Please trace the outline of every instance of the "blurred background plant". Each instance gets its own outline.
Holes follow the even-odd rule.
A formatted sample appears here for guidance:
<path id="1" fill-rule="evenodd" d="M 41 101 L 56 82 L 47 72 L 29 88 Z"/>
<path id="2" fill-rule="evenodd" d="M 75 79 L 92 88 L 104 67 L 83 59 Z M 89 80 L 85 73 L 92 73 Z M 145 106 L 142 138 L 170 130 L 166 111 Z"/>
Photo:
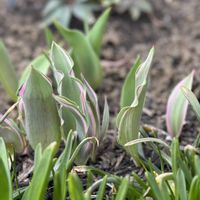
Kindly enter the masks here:
<path id="1" fill-rule="evenodd" d="M 117 12 L 122 13 L 126 12 L 127 11 L 129 12 L 131 17 L 133 20 L 137 20 L 141 15 L 143 13 L 151 13 L 153 10 L 151 3 L 147 0 L 122 0 L 124 1 L 118 0 L 102 0 L 102 2 L 103 6 L 107 6 L 105 7 L 111 6 L 113 5 L 116 9 Z"/>
<path id="2" fill-rule="evenodd" d="M 95 11 L 102 10 L 104 6 L 105 7 L 111 7 L 119 13 L 129 12 L 132 19 L 136 20 L 140 17 L 142 13 L 151 13 L 153 10 L 152 6 L 150 2 L 146 0 L 122 0 L 124 1 L 118 0 L 100 0 L 102 1 L 94 0 L 59 0 L 49 0 L 46 4 L 46 5 L 42 13 L 43 15 L 43 21 L 42 25 L 47 26 L 51 24 L 52 22 L 56 20 L 60 22 L 63 26 L 68 27 L 73 16 L 74 17 L 75 17 L 81 21 L 90 24 L 94 22 L 95 18 Z"/>
<path id="3" fill-rule="evenodd" d="M 48 0 L 42 13 L 43 17 L 43 21 L 42 26 L 47 26 L 51 24 L 52 22 L 56 20 L 60 22 L 63 26 L 68 27 L 73 16 L 74 17 L 75 17 L 81 21 L 82 21 L 89 24 L 94 22 L 95 18 L 94 15 L 94 11 L 98 10 L 99 8 L 98 4 L 94 1 L 82 0 Z"/>

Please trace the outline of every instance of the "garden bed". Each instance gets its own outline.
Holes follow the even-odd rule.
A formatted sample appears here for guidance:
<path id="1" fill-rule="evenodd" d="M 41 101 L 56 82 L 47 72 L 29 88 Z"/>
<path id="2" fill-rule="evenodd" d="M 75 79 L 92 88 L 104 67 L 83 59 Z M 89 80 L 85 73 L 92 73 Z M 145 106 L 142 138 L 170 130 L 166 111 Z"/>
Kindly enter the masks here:
<path id="1" fill-rule="evenodd" d="M 200 98 L 200 89 L 199 85 L 200 79 L 198 75 L 200 71 L 200 25 L 198 18 L 200 14 L 200 4 L 198 0 L 188 1 L 179 0 L 170 2 L 162 0 L 151 0 L 154 10 L 152 14 L 143 14 L 138 21 L 132 21 L 127 13 L 120 15 L 114 12 L 110 18 L 106 34 L 105 34 L 101 59 L 104 70 L 104 78 L 102 86 L 97 92 L 100 99 L 100 108 L 103 108 L 103 99 L 106 94 L 110 108 L 111 119 L 108 134 L 95 163 L 89 162 L 89 165 L 94 166 L 117 175 L 123 175 L 131 173 L 134 169 L 139 174 L 143 173 L 140 168 L 135 167 L 131 159 L 125 152 L 116 142 L 117 131 L 115 127 L 115 118 L 119 110 L 119 105 L 120 93 L 123 82 L 137 55 L 139 54 L 144 58 L 151 47 L 155 46 L 155 56 L 151 70 L 149 87 L 145 107 L 142 118 L 143 123 L 161 130 L 166 130 L 165 121 L 166 104 L 169 95 L 172 89 L 181 79 L 187 75 L 195 68 L 197 75 L 194 80 L 193 90 L 197 97 Z M 43 1 L 30 0 L 17 2 L 17 6 L 12 10 L 6 10 L 5 4 L 0 0 L 0 36 L 3 40 L 11 54 L 12 60 L 20 74 L 23 68 L 37 55 L 45 48 L 45 41 L 43 32 L 39 27 L 41 20 L 40 12 L 43 7 Z M 180 139 L 183 145 L 192 143 L 196 137 L 197 133 L 200 129 L 199 125 L 194 114 L 190 111 Z M 33 164 L 33 156 L 25 155 L 18 158 L 19 164 L 18 169 L 19 175 L 23 177 L 20 184 L 24 185 L 28 184 L 28 179 L 31 175 L 31 168 Z M 2 88 L 0 88 L 0 111 L 4 113 L 11 103 Z"/>

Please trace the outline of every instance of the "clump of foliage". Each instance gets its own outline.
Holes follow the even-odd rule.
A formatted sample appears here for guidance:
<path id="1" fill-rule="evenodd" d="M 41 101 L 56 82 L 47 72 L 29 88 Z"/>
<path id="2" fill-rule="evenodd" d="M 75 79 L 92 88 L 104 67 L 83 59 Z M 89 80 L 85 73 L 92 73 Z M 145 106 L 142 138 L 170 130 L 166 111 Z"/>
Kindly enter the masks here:
<path id="1" fill-rule="evenodd" d="M 103 35 L 105 31 L 108 19 L 110 13 L 110 9 L 107 9 L 98 19 L 94 25 L 84 34 L 80 31 L 67 28 L 66 28 L 59 23 L 55 22 L 56 27 L 67 43 L 72 49 L 71 56 L 73 60 L 74 64 L 74 69 L 75 75 L 79 78 L 81 77 L 81 73 L 82 73 L 91 86 L 95 89 L 99 87 L 100 86 L 102 81 L 103 75 L 102 67 L 100 61 L 100 55 L 102 44 Z M 52 34 L 48 34 L 48 41 L 53 39 L 49 37 L 49 35 L 53 35 Z"/>
<path id="2" fill-rule="evenodd" d="M 48 56 L 43 58 L 41 63 L 41 56 L 31 63 L 40 64 L 40 68 L 34 66 L 34 64 L 28 66 L 19 81 L 18 100 L 1 118 L 1 131 L 0 136 L 3 137 L 9 146 L 14 147 L 14 150 L 21 153 L 28 141 L 32 148 L 35 149 L 40 142 L 42 149 L 44 149 L 51 143 L 55 141 L 58 149 L 61 139 L 61 138 L 66 139 L 70 130 L 73 130 L 76 137 L 76 146 L 87 138 L 96 138 L 96 144 L 89 142 L 84 143 L 82 149 L 79 153 L 76 163 L 85 163 L 90 158 L 95 159 L 96 148 L 99 142 L 102 141 L 107 130 L 109 122 L 109 111 L 107 102 L 105 98 L 105 106 L 101 123 L 100 115 L 97 96 L 87 81 L 86 81 L 82 75 L 81 79 L 77 79 L 73 70 L 74 64 L 69 54 L 56 43 L 52 43 L 52 46 Z M 55 81 L 57 84 L 57 95 L 55 95 L 50 81 L 46 76 L 47 70 L 47 66 L 51 68 Z M 17 105 L 19 108 L 19 115 L 16 123 L 8 119 L 8 115 Z"/>

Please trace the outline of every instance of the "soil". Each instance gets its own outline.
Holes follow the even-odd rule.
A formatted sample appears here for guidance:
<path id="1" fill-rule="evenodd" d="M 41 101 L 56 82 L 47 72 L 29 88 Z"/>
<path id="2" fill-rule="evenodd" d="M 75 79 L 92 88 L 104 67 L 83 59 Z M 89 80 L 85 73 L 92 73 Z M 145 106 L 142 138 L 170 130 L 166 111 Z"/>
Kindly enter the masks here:
<path id="1" fill-rule="evenodd" d="M 146 103 L 142 119 L 142 123 L 153 126 L 162 130 L 166 131 L 165 120 L 165 112 L 167 99 L 172 89 L 179 81 L 190 73 L 195 68 L 196 74 L 193 87 L 193 90 L 200 100 L 200 89 L 199 85 L 200 81 L 199 75 L 200 71 L 200 23 L 198 20 L 200 13 L 200 4 L 199 0 L 188 1 L 184 0 L 170 1 L 172 0 L 151 0 L 154 11 L 150 15 L 143 14 L 138 21 L 131 20 L 127 12 L 120 15 L 114 12 L 110 18 L 108 27 L 104 39 L 102 54 L 102 64 L 104 68 L 105 77 L 102 86 L 97 92 L 100 98 L 99 102 L 102 109 L 104 96 L 107 96 L 110 109 L 111 119 L 109 133 L 104 143 L 96 163 L 89 163 L 105 170 L 120 175 L 124 175 L 129 173 L 133 170 L 137 170 L 130 158 L 116 142 L 116 137 L 115 118 L 119 110 L 120 91 L 124 80 L 135 59 L 138 54 L 145 58 L 150 48 L 154 45 L 156 50 L 155 56 L 151 70 L 151 78 L 147 95 Z M 42 29 L 40 28 L 41 16 L 41 11 L 44 5 L 44 1 L 34 0 L 18 0 L 15 8 L 11 7 L 7 8 L 6 2 L 0 0 L 0 37 L 5 43 L 11 55 L 12 60 L 19 74 L 35 56 L 39 54 L 46 47 Z M 189 109 L 186 123 L 181 136 L 182 145 L 191 144 L 196 137 L 200 127 L 193 112 Z M 12 103 L 6 95 L 2 88 L 0 88 L 0 112 L 4 112 Z M 18 160 L 26 160 L 19 167 L 20 174 L 24 174 L 30 169 L 33 164 L 32 159 L 25 156 L 26 157 L 19 157 Z M 29 172 L 22 181 L 22 185 L 28 180 Z"/>

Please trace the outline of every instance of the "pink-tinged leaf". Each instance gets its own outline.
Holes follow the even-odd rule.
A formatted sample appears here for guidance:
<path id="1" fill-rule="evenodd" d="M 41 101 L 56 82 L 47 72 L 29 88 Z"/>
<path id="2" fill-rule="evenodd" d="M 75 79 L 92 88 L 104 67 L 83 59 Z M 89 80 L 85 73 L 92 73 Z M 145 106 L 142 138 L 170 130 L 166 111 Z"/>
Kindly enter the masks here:
<path id="1" fill-rule="evenodd" d="M 100 128 L 100 116 L 99 109 L 98 100 L 97 96 L 95 92 L 83 76 L 82 77 L 83 82 L 86 87 L 87 94 L 88 100 L 90 104 L 90 106 L 94 115 L 96 123 L 98 127 L 99 130 Z"/>
<path id="2" fill-rule="evenodd" d="M 26 86 L 26 81 L 21 87 L 19 91 L 19 96 L 22 97 L 23 97 L 23 96 L 25 92 Z"/>
<path id="3" fill-rule="evenodd" d="M 84 84 L 86 87 L 87 92 L 88 96 L 88 97 L 90 100 L 95 106 L 98 111 L 98 99 L 96 94 L 85 78 L 84 78 L 82 74 L 82 79 Z"/>
<path id="4" fill-rule="evenodd" d="M 80 80 L 76 78 L 72 78 L 72 79 L 77 86 L 77 88 L 76 86 L 79 96 L 80 100 L 79 98 L 81 109 L 81 111 L 84 113 L 82 114 L 86 114 L 87 111 L 86 106 L 87 102 L 86 93 L 86 89 L 85 87 Z"/>
<path id="5" fill-rule="evenodd" d="M 182 128 L 185 122 L 186 112 L 187 114 L 188 102 L 187 100 L 184 96 L 181 90 L 181 87 L 186 87 L 189 89 L 191 89 L 193 80 L 194 72 L 193 70 L 191 74 L 190 74 L 177 84 L 173 90 L 168 100 L 166 114 L 166 120 L 167 130 L 171 137 L 179 137 L 181 133 Z"/>

